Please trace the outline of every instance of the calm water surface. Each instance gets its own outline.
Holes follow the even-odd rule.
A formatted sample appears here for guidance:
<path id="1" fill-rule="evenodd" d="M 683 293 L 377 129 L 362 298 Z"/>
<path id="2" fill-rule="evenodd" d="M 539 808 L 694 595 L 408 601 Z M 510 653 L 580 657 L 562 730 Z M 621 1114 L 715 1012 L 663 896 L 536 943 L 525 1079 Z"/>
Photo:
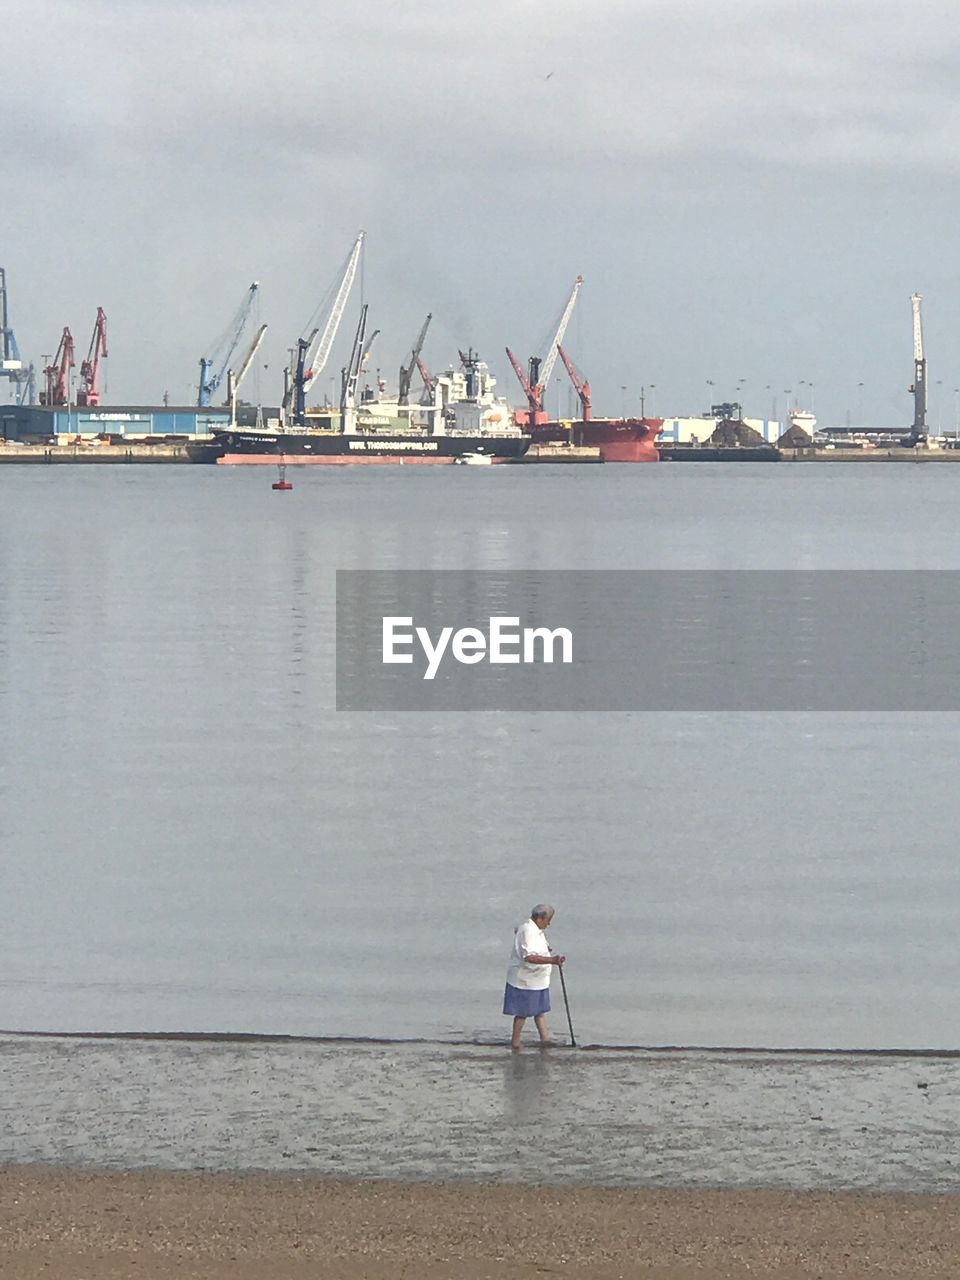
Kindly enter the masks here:
<path id="1" fill-rule="evenodd" d="M 569 954 L 568 985 L 578 1035 L 599 1043 L 856 1047 L 960 1047 L 957 715 L 383 715 L 334 712 L 334 576 L 336 568 L 960 568 L 958 467 L 841 465 L 558 468 L 363 468 L 296 472 L 292 494 L 272 493 L 272 474 L 213 468 L 2 468 L 0 491 L 0 1027 L 39 1030 L 174 1030 L 486 1039 L 506 1032 L 498 1007 L 513 926 L 539 898 L 556 902 L 555 943 Z M 867 663 L 880 637 L 867 634 L 850 662 Z"/>

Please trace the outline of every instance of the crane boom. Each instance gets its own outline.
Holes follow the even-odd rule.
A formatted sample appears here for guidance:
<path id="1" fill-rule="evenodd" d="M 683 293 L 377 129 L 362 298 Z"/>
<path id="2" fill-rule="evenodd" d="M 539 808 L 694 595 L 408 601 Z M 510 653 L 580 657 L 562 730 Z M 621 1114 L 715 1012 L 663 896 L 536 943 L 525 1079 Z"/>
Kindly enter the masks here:
<path id="1" fill-rule="evenodd" d="M 231 369 L 227 371 L 227 403 L 231 410 L 231 425 L 236 423 L 236 406 L 238 390 L 262 341 L 267 328 L 267 324 L 261 324 L 253 340 L 243 358 L 239 369 L 236 373 Z"/>
<path id="2" fill-rule="evenodd" d="M 286 414 L 292 402 L 294 409 L 294 422 L 301 427 L 305 424 L 306 398 L 305 390 L 307 381 L 306 368 L 307 354 L 319 330 L 315 328 L 309 337 L 298 339 L 296 364 L 292 380 L 287 381 L 282 408 L 282 417 Z"/>
<path id="3" fill-rule="evenodd" d="M 92 336 L 86 359 L 81 362 L 80 372 L 82 387 L 78 392 L 77 403 L 82 406 L 99 406 L 101 402 L 99 382 L 100 359 L 108 356 L 107 343 L 106 316 L 102 307 L 98 307 Z"/>
<path id="4" fill-rule="evenodd" d="M 254 304 L 259 286 L 256 280 L 249 287 L 241 304 L 227 328 L 213 347 L 211 355 L 200 359 L 200 375 L 197 403 L 199 407 L 209 406 L 213 395 L 219 387 L 234 352 L 242 336 Z"/>
<path id="5" fill-rule="evenodd" d="M 13 329 L 9 325 L 5 268 L 0 267 L 0 373 L 8 377 L 18 375 L 22 369 L 22 362 Z"/>
<path id="6" fill-rule="evenodd" d="M 914 293 L 911 297 L 913 320 L 914 352 L 914 360 L 918 362 L 924 360 L 923 349 L 921 311 L 922 295 Z"/>
<path id="7" fill-rule="evenodd" d="M 419 355 L 416 360 L 416 365 L 424 384 L 426 390 L 432 394 L 436 383 L 436 378 L 430 374 L 421 357 Z"/>
<path id="8" fill-rule="evenodd" d="M 234 390 L 238 389 L 240 384 L 245 376 L 254 357 L 261 344 L 267 328 L 267 324 L 262 324 L 259 329 L 245 355 L 238 371 L 233 377 Z"/>
<path id="9" fill-rule="evenodd" d="M 562 345 L 558 343 L 557 348 L 559 354 L 573 385 L 580 399 L 582 408 L 582 421 L 587 422 L 591 421 L 592 412 L 590 386 L 589 381 L 581 378 L 567 354 Z"/>
<path id="10" fill-rule="evenodd" d="M 926 437 L 926 404 L 927 364 L 923 351 L 921 308 L 922 296 L 916 293 L 911 296 L 913 320 L 914 354 L 914 384 L 909 388 L 914 397 L 914 420 L 910 439 L 914 444 Z"/>
<path id="11" fill-rule="evenodd" d="M 355 429 L 356 419 L 356 391 L 364 349 L 364 338 L 366 327 L 368 307 L 365 303 L 361 308 L 361 314 L 355 336 L 349 365 L 342 371 L 340 408 L 341 414 L 341 431 L 346 434 L 352 434 Z"/>
<path id="12" fill-rule="evenodd" d="M 535 408 L 535 389 L 529 381 L 516 357 L 510 349 L 506 347 L 506 353 L 524 392 L 530 402 L 531 410 Z"/>
<path id="13" fill-rule="evenodd" d="M 428 313 L 414 345 L 409 363 L 405 366 L 401 366 L 399 377 L 399 385 L 398 404 L 403 405 L 408 404 L 410 385 L 412 380 L 414 368 L 419 366 L 420 356 L 428 329 L 432 319 L 432 313 Z"/>
<path id="14" fill-rule="evenodd" d="M 375 329 L 365 343 L 359 368 L 359 376 L 365 376 L 367 367 L 375 341 L 380 333 L 380 329 Z"/>
<path id="15" fill-rule="evenodd" d="M 32 363 L 25 363 L 21 358 L 14 331 L 9 322 L 6 277 L 5 269 L 0 266 L 0 378 L 7 378 L 16 388 L 16 404 L 32 404 L 35 400 L 35 371 Z"/>
<path id="16" fill-rule="evenodd" d="M 320 375 L 325 367 L 343 315 L 356 272 L 366 232 L 360 231 L 357 236 L 344 268 L 332 308 L 315 350 L 308 351 L 305 361 L 304 386 Z"/>
<path id="17" fill-rule="evenodd" d="M 66 326 L 63 331 L 57 351 L 52 364 L 44 369 L 47 390 L 41 396 L 41 403 L 47 406 L 56 406 L 67 405 L 69 400 L 69 384 L 70 374 L 75 365 L 74 354 L 74 342 L 70 329 Z"/>
<path id="18" fill-rule="evenodd" d="M 540 375 L 537 384 L 540 391 L 541 408 L 543 391 L 549 384 L 549 380 L 556 360 L 558 348 L 562 342 L 580 290 L 583 283 L 583 276 L 579 274 L 575 281 L 563 312 L 553 339 L 541 363 Z"/>

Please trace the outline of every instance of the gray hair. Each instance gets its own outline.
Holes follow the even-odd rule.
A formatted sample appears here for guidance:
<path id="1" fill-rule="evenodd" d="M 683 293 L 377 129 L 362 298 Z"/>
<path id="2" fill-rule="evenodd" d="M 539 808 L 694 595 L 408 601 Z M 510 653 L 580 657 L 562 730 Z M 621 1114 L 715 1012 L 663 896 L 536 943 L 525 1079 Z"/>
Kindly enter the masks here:
<path id="1" fill-rule="evenodd" d="M 531 919 L 536 919 L 546 917 L 553 917 L 555 910 L 552 905 L 545 903 L 539 903 L 531 910 Z"/>

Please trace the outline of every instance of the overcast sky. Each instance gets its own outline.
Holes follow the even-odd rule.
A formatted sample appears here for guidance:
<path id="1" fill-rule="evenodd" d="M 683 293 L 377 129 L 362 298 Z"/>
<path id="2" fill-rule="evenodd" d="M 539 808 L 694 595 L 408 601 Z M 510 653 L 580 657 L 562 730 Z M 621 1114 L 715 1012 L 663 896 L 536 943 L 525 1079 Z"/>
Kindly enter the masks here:
<path id="1" fill-rule="evenodd" d="M 252 279 L 260 280 L 260 318 L 271 326 L 245 393 L 275 404 L 285 355 L 330 287 L 359 228 L 368 231 L 362 289 L 380 336 L 373 357 L 391 383 L 428 310 L 435 315 L 424 356 L 439 369 L 470 343 L 488 360 L 511 399 L 522 400 L 503 352 L 508 344 L 524 359 L 544 346 L 576 274 L 586 278 L 567 344 L 592 384 L 598 412 L 636 412 L 645 386 L 649 413 L 691 414 L 743 387 L 745 411 L 758 417 L 799 398 L 824 422 L 911 422 L 911 292 L 923 293 L 932 423 L 953 429 L 960 375 L 960 25 L 946 0 L 904 7 L 886 0 L 587 0 L 408 0 L 407 4 L 221 0 L 5 0 L 0 112 L 5 139 L 0 262 L 7 269 L 12 321 L 23 353 L 39 365 L 67 323 L 84 355 L 98 304 L 110 321 L 107 389 L 112 402 L 193 401 L 199 358 L 222 331 Z M 361 291 L 357 289 L 325 378 L 345 360 Z M 550 389 L 548 408 L 569 408 L 567 380 Z"/>

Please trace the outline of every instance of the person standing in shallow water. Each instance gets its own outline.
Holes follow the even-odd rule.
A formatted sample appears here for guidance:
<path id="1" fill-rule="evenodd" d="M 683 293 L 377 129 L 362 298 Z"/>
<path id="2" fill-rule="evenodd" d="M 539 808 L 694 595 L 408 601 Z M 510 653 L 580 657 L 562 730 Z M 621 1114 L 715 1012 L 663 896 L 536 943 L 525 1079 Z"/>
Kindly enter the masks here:
<path id="1" fill-rule="evenodd" d="M 549 1043 L 545 1014 L 550 1011 L 549 985 L 554 966 L 563 966 L 565 956 L 551 954 L 545 933 L 554 916 L 554 908 L 550 904 L 540 903 L 533 908 L 530 918 L 517 928 L 507 974 L 503 1008 L 504 1015 L 513 1017 L 511 1048 L 517 1051 L 520 1047 L 522 1030 L 526 1018 L 533 1016 L 541 1043 Z"/>

